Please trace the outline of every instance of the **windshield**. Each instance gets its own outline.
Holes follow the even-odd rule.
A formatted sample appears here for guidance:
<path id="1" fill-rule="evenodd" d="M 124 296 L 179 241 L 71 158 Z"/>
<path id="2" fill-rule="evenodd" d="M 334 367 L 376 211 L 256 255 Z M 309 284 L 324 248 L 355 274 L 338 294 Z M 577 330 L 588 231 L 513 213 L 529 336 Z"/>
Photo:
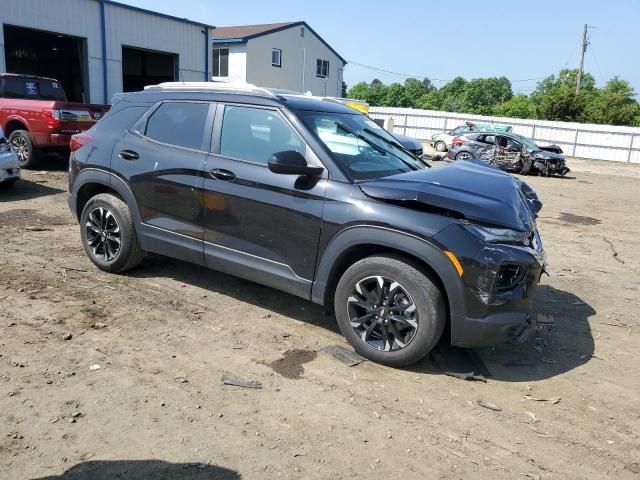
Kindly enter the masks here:
<path id="1" fill-rule="evenodd" d="M 425 168 L 424 164 L 403 149 L 395 138 L 364 115 L 308 111 L 300 111 L 299 115 L 307 127 L 318 137 L 331 153 L 333 157 L 347 172 L 354 181 L 363 181 Z"/>
<path id="2" fill-rule="evenodd" d="M 529 152 L 532 152 L 540 150 L 539 146 L 534 142 L 530 139 L 526 138 L 527 137 L 518 136 L 519 141 L 522 143 Z"/>

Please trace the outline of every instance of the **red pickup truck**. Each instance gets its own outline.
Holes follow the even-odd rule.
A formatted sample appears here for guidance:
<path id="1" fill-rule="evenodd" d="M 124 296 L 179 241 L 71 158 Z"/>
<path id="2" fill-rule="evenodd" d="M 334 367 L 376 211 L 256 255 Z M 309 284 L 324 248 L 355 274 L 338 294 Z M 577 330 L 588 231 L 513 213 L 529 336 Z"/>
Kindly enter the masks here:
<path id="1" fill-rule="evenodd" d="M 109 105 L 98 105 L 68 102 L 61 84 L 56 79 L 16 74 L 0 73 L 0 128 L 4 131 L 17 155 L 21 168 L 33 168 L 45 151 L 68 151 L 71 136 L 91 128 L 109 109 Z"/>

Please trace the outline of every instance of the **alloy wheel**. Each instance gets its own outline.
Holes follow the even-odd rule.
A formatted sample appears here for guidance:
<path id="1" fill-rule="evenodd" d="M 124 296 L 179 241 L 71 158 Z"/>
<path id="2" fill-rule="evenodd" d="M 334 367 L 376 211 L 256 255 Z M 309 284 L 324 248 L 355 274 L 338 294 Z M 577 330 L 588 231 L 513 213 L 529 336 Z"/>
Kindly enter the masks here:
<path id="1" fill-rule="evenodd" d="M 17 135 L 11 140 L 11 145 L 17 156 L 20 164 L 26 163 L 29 159 L 28 146 L 28 142 L 23 136 Z"/>
<path id="2" fill-rule="evenodd" d="M 406 347 L 414 339 L 418 326 L 418 314 L 414 300 L 402 285 L 395 280 L 382 276 L 372 276 L 359 281 L 355 284 L 347 302 L 347 307 L 350 323 L 357 335 L 365 342 L 372 347 L 382 351 L 397 351 Z"/>
<path id="3" fill-rule="evenodd" d="M 86 231 L 86 242 L 95 257 L 100 260 L 107 262 L 111 261 L 116 258 L 120 251 L 121 247 L 121 231 L 117 221 L 113 214 L 107 209 L 103 207 L 97 207 L 90 212 L 85 225 Z"/>
<path id="4" fill-rule="evenodd" d="M 456 159 L 459 160 L 467 160 L 473 157 L 472 156 L 470 153 L 466 152 L 461 152 L 457 154 Z"/>

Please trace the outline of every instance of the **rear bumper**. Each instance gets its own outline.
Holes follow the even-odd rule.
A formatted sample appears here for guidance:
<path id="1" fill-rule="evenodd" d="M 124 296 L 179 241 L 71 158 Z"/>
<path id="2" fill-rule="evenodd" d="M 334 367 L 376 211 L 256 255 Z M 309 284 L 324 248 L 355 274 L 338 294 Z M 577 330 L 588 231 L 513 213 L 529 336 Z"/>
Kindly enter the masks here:
<path id="1" fill-rule="evenodd" d="M 70 143 L 71 134 L 45 133 L 41 134 L 33 134 L 34 143 L 36 144 L 37 148 L 44 149 L 59 149 L 68 148 Z"/>
<path id="2" fill-rule="evenodd" d="M 69 147 L 70 142 L 71 138 L 71 135 L 67 134 L 51 134 L 50 137 L 50 145 L 60 147 Z"/>

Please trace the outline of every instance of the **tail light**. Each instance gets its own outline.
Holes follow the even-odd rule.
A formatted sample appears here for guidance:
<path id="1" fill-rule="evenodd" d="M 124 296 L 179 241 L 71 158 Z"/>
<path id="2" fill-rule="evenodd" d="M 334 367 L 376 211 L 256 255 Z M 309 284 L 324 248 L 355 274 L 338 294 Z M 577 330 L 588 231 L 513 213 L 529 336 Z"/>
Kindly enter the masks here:
<path id="1" fill-rule="evenodd" d="M 72 136 L 70 142 L 70 147 L 72 153 L 87 145 L 93 141 L 94 137 L 86 133 L 79 133 L 81 134 L 76 134 Z"/>
<path id="2" fill-rule="evenodd" d="M 47 112 L 47 123 L 49 127 L 49 128 L 54 129 L 59 128 L 61 123 L 62 115 L 60 110 L 56 109 Z"/>
<path id="3" fill-rule="evenodd" d="M 452 145 L 456 146 L 460 146 L 463 145 L 464 142 L 461 137 L 455 137 L 452 141 Z"/>

